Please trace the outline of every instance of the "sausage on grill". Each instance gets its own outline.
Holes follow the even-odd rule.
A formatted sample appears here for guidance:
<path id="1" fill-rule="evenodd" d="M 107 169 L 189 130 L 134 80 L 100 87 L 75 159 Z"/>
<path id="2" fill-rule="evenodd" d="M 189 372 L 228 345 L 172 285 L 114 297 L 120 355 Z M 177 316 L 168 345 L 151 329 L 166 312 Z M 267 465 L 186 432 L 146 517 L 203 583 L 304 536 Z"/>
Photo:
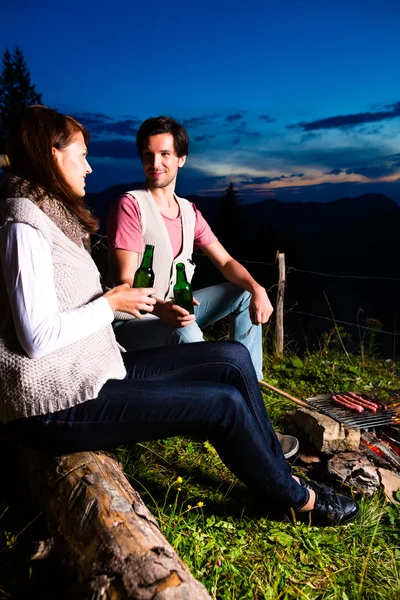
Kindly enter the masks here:
<path id="1" fill-rule="evenodd" d="M 352 392 L 348 392 L 348 396 L 353 399 L 356 400 L 357 403 L 373 412 L 375 412 L 379 409 L 379 405 L 356 394 Z"/>
<path id="2" fill-rule="evenodd" d="M 362 406 L 343 398 L 343 396 L 337 395 L 339 396 L 334 395 L 332 398 L 333 402 L 338 405 L 342 407 L 358 413 L 361 413 L 365 410 Z"/>
<path id="3" fill-rule="evenodd" d="M 370 402 L 361 397 L 356 399 L 356 401 L 350 394 L 342 396 L 344 397 L 344 398 L 356 403 L 356 404 L 360 405 L 367 410 L 372 411 L 370 412 L 376 413 L 378 409 L 378 408 L 375 404 L 375 403 Z"/>

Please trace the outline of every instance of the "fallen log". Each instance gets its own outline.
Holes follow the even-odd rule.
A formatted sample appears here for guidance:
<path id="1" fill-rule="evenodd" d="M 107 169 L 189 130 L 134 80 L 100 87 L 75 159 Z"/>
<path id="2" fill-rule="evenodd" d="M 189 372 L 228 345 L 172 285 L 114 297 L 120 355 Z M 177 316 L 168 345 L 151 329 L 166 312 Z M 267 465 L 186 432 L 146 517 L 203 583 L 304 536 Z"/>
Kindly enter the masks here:
<path id="1" fill-rule="evenodd" d="M 135 490 L 131 487 L 116 458 L 109 454 L 97 452 L 81 452 L 57 457 L 30 450 L 22 450 L 22 464 L 27 474 L 30 489 L 42 512 L 64 563 L 74 573 L 79 589 L 79 595 L 74 596 L 88 600 L 211 600 L 204 586 L 194 579 L 188 568 L 177 555 L 160 531 L 156 521 Z"/>

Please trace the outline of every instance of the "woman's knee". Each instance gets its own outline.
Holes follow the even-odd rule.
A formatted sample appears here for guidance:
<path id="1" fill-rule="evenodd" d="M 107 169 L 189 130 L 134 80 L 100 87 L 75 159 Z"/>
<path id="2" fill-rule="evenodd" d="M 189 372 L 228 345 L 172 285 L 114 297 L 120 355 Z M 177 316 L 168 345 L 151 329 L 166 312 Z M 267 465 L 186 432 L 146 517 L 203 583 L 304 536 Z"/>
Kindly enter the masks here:
<path id="1" fill-rule="evenodd" d="M 234 428 L 241 430 L 243 426 L 246 414 L 248 413 L 248 408 L 245 399 L 238 389 L 233 386 L 229 386 L 224 390 L 224 394 L 219 398 L 217 414 L 219 415 L 218 424 L 219 428 L 230 431 Z"/>
<path id="2" fill-rule="evenodd" d="M 224 357 L 225 361 L 240 367 L 246 366 L 248 364 L 252 364 L 250 354 L 246 346 L 244 346 L 241 342 L 235 341 L 220 341 L 219 344 L 221 344 L 221 353 Z"/>

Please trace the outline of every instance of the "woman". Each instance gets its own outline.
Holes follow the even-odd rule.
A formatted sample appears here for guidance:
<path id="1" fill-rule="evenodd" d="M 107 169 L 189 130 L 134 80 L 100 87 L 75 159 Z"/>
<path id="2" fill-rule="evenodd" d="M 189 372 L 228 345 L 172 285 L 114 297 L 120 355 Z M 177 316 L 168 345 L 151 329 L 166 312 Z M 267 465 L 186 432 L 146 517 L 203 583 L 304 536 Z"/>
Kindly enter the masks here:
<path id="1" fill-rule="evenodd" d="M 86 176 L 92 171 L 86 159 L 89 134 L 76 120 L 43 106 L 33 106 L 25 109 L 8 134 L 7 143 L 10 171 L 4 186 L 5 194 L 0 206 L 0 318 L 0 419 L 26 445 L 60 453 L 80 450 L 113 448 L 117 445 L 180 435 L 203 435 L 214 444 L 221 458 L 234 474 L 250 487 L 267 510 L 272 504 L 292 510 L 316 524 L 342 524 L 357 516 L 358 506 L 352 499 L 336 495 L 328 488 L 293 476 L 268 418 L 248 352 L 244 346 L 234 342 L 196 343 L 182 346 L 121 354 L 112 330 L 113 310 L 128 312 L 140 318 L 139 310 L 152 311 L 154 288 L 134 289 L 125 284 L 103 294 L 98 272 L 85 247 L 88 235 L 96 230 L 97 222 L 83 203 Z"/>

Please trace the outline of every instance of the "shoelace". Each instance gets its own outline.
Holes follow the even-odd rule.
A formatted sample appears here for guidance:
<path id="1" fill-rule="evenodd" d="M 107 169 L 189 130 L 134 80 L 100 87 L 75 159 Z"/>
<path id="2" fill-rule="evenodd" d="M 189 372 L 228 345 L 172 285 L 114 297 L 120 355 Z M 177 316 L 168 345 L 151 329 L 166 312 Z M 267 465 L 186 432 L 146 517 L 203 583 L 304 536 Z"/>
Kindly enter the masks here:
<path id="1" fill-rule="evenodd" d="M 335 521 L 339 521 L 342 515 L 341 508 L 336 494 L 329 494 L 325 492 L 321 491 L 317 491 L 316 494 L 315 508 L 320 509 L 324 509 L 331 517 Z"/>

